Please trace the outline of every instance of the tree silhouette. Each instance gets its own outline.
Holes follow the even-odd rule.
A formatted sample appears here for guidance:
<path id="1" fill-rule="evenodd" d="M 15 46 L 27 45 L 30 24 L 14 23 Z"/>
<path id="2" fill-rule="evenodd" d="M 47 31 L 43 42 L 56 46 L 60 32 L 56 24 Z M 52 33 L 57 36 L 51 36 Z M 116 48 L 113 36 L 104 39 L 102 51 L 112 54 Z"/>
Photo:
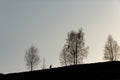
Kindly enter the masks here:
<path id="1" fill-rule="evenodd" d="M 63 65 L 67 66 L 68 61 L 67 59 L 67 55 L 66 46 L 67 48 L 66 44 L 63 48 L 62 52 L 60 54 L 60 63 Z"/>
<path id="2" fill-rule="evenodd" d="M 40 58 L 38 54 L 38 49 L 36 48 L 32 45 L 26 52 L 25 55 L 25 59 L 26 65 L 28 68 L 29 69 L 32 71 L 33 71 L 35 67 L 39 64 L 40 60 Z"/>
<path id="3" fill-rule="evenodd" d="M 117 61 L 117 58 L 119 54 L 120 48 L 120 47 L 117 43 L 117 40 L 116 42 L 110 34 L 108 37 L 108 39 L 104 48 L 104 59 L 107 60 L 113 61 Z"/>
<path id="4" fill-rule="evenodd" d="M 74 65 L 78 64 L 83 63 L 83 58 L 87 57 L 88 49 L 88 47 L 85 47 L 84 36 L 84 34 L 81 28 L 78 32 L 73 31 L 69 32 L 66 40 L 66 44 L 65 44 L 61 53 L 60 54 L 60 60 L 61 64 L 65 66 L 70 65 Z"/>
<path id="5" fill-rule="evenodd" d="M 46 69 L 46 62 L 45 64 L 46 61 L 44 57 L 43 59 L 42 63 L 43 61 L 42 68 L 42 69 Z"/>

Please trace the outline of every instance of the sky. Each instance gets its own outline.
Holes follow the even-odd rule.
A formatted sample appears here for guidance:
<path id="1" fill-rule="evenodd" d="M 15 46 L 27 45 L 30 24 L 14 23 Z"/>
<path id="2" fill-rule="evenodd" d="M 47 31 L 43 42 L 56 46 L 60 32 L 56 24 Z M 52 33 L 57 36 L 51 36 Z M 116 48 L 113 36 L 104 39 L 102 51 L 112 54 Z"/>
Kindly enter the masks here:
<path id="1" fill-rule="evenodd" d="M 89 49 L 89 53 L 87 59 L 84 60 L 84 63 L 91 63 L 104 61 L 103 58 L 104 49 L 105 43 L 109 34 L 111 34 L 116 41 L 120 44 L 120 0 L 0 0 L 0 73 L 10 73 L 27 71 L 25 64 L 24 58 L 26 50 L 33 44 L 38 50 L 42 61 L 43 58 L 47 59 L 46 60 L 46 67 L 48 68 L 50 64 L 54 67 L 58 67 L 60 66 L 59 55 L 65 43 L 67 37 L 67 33 L 73 30 L 77 31 L 81 28 L 82 28 L 84 33 L 85 33 L 85 45 L 90 47 Z M 37 69 L 41 69 L 41 65 L 38 65 Z"/>

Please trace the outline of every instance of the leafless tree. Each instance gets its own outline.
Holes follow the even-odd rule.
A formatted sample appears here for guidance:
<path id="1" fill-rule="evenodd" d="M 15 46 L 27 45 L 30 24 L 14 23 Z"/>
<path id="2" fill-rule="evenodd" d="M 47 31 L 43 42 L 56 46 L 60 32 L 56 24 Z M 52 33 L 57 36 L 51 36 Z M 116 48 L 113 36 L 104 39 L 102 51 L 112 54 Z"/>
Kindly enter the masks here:
<path id="1" fill-rule="evenodd" d="M 61 53 L 60 54 L 60 62 L 64 67 L 64 65 L 67 66 L 67 54 L 66 47 L 65 45 Z"/>
<path id="2" fill-rule="evenodd" d="M 38 49 L 34 46 L 33 45 L 26 51 L 25 56 L 25 60 L 27 68 L 31 70 L 32 72 L 34 70 L 39 63 L 40 62 L 40 58 L 38 54 Z"/>
<path id="3" fill-rule="evenodd" d="M 120 47 L 114 39 L 113 41 L 113 37 L 110 35 L 109 34 L 108 39 L 104 48 L 104 58 L 105 60 L 116 61 L 119 54 L 120 48 Z"/>
<path id="4" fill-rule="evenodd" d="M 60 53 L 60 60 L 61 64 L 66 66 L 69 65 L 74 65 L 78 64 L 83 63 L 83 58 L 87 57 L 88 51 L 88 47 L 85 47 L 84 36 L 84 34 L 81 28 L 78 32 L 72 31 L 69 33 L 68 32 L 68 36 L 66 40 L 66 43 L 62 51 L 62 53 Z"/>
<path id="5" fill-rule="evenodd" d="M 44 57 L 43 60 L 42 69 L 46 69 L 46 62 L 45 64 L 46 61 Z"/>

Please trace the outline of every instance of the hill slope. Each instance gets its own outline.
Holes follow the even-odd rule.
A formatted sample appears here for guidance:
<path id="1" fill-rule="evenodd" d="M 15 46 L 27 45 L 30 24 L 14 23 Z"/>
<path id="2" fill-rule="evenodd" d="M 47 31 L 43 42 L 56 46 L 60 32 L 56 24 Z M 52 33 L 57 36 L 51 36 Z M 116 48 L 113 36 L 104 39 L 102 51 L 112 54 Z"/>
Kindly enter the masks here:
<path id="1" fill-rule="evenodd" d="M 60 80 L 58 79 L 63 80 L 79 80 L 83 79 L 86 80 L 90 79 L 95 80 L 120 80 L 120 62 L 116 61 L 112 62 L 108 62 L 98 63 L 90 64 L 78 65 L 74 66 L 62 67 L 50 69 L 36 71 L 30 72 L 14 73 L 3 75 L 1 73 L 0 78 L 1 78 L 0 80 L 4 79 L 9 80 Z"/>

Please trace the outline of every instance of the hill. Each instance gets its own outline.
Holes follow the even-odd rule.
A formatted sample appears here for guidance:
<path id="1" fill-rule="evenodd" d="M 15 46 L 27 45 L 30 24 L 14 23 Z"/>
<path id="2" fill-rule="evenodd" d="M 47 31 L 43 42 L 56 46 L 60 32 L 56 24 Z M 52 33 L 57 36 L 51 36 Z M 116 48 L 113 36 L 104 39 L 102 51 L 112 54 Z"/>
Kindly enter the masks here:
<path id="1" fill-rule="evenodd" d="M 116 61 L 112 62 L 103 62 L 99 63 L 85 64 L 71 66 L 63 67 L 49 69 L 43 70 L 41 70 L 29 72 L 14 73 L 8 74 L 0 74 L 0 80 L 89 80 L 87 79 L 94 80 L 120 80 L 120 63 L 119 61 Z"/>

